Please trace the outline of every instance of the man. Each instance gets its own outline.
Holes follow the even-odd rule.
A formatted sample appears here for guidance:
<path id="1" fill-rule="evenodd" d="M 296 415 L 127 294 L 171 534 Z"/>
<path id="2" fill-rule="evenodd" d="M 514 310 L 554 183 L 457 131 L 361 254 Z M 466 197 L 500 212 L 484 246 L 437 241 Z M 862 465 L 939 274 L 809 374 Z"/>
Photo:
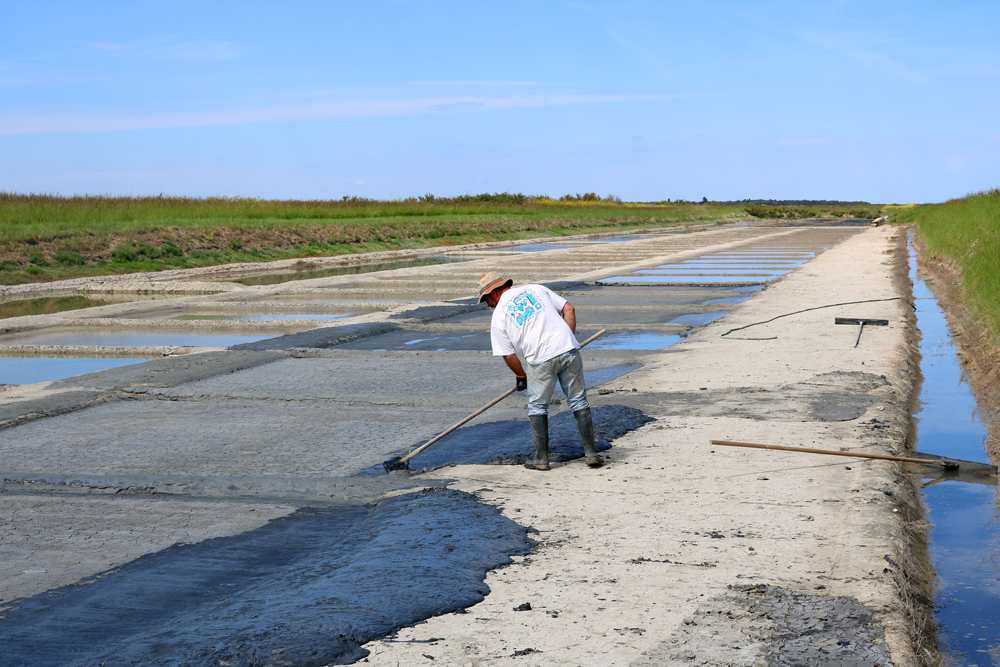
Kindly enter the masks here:
<path id="1" fill-rule="evenodd" d="M 528 413 L 536 451 L 534 462 L 524 464 L 527 469 L 549 471 L 548 407 L 557 380 L 561 386 L 573 413 L 583 441 L 587 466 L 596 468 L 604 464 L 594 445 L 594 434 L 590 407 L 586 397 L 582 363 L 575 334 L 576 326 L 575 309 L 570 303 L 544 286 L 531 284 L 512 289 L 512 280 L 502 280 L 496 272 L 488 272 L 478 279 L 480 303 L 485 300 L 493 310 L 491 325 L 491 342 L 494 356 L 501 356 L 516 376 L 517 391 L 529 390 Z M 521 363 L 518 353 L 524 358 L 526 369 Z"/>

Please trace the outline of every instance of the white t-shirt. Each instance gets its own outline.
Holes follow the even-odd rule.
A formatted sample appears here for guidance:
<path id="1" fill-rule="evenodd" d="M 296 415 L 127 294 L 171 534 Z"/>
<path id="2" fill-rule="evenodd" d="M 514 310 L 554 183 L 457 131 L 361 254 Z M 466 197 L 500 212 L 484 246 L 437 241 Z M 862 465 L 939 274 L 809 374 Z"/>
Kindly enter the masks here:
<path id="1" fill-rule="evenodd" d="M 508 289 L 501 297 L 491 319 L 491 339 L 493 355 L 498 356 L 520 353 L 528 364 L 536 365 L 579 347 L 575 336 L 560 314 L 567 301 L 544 286 L 533 284 Z"/>

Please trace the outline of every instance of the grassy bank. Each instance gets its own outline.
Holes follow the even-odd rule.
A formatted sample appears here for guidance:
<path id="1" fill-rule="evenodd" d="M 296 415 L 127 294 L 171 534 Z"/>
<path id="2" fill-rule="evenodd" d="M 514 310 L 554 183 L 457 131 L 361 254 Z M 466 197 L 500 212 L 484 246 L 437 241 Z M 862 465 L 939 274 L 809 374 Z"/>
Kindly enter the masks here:
<path id="1" fill-rule="evenodd" d="M 916 224 L 920 238 L 926 244 L 931 259 L 951 265 L 959 272 L 961 296 L 965 306 L 975 319 L 991 335 L 993 346 L 1000 347 L 1000 189 L 993 189 L 938 204 L 899 207 L 889 210 L 894 222 Z"/>
<path id="2" fill-rule="evenodd" d="M 442 199 L 430 196 L 404 201 L 379 201 L 354 198 L 331 201 L 280 201 L 245 198 L 117 197 L 62 197 L 0 193 L 0 284 L 17 284 L 75 277 L 319 256 L 600 232 L 725 220 L 747 216 L 741 207 L 679 202 L 664 204 L 630 204 L 592 198 L 561 201 L 505 193 Z"/>

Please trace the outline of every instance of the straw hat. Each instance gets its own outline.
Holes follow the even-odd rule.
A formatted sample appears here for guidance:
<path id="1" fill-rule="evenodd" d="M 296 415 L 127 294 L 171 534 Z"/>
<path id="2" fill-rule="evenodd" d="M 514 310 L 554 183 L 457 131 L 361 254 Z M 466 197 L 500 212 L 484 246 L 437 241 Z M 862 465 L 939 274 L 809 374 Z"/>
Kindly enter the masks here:
<path id="1" fill-rule="evenodd" d="M 507 287 L 511 286 L 513 281 L 510 279 L 503 280 L 495 271 L 491 271 L 484 274 L 478 279 L 477 283 L 479 287 L 479 303 L 482 303 L 487 295 L 494 290 L 503 287 Z"/>

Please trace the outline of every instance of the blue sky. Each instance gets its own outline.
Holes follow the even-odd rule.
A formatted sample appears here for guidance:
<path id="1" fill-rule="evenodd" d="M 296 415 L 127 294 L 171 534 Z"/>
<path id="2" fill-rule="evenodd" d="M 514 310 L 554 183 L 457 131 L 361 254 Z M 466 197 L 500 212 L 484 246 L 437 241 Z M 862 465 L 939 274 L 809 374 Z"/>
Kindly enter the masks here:
<path id="1" fill-rule="evenodd" d="M 778 198 L 839 199 L 891 203 L 938 201 L 1000 184 L 1000 2 L 984 2 L 508 2 L 369 0 L 365 2 L 40 2 L 5 2 L 0 23 L 0 191 L 72 194 L 234 195 L 279 198 L 399 197 L 504 191 L 554 195 L 591 191 L 629 200 Z"/>

